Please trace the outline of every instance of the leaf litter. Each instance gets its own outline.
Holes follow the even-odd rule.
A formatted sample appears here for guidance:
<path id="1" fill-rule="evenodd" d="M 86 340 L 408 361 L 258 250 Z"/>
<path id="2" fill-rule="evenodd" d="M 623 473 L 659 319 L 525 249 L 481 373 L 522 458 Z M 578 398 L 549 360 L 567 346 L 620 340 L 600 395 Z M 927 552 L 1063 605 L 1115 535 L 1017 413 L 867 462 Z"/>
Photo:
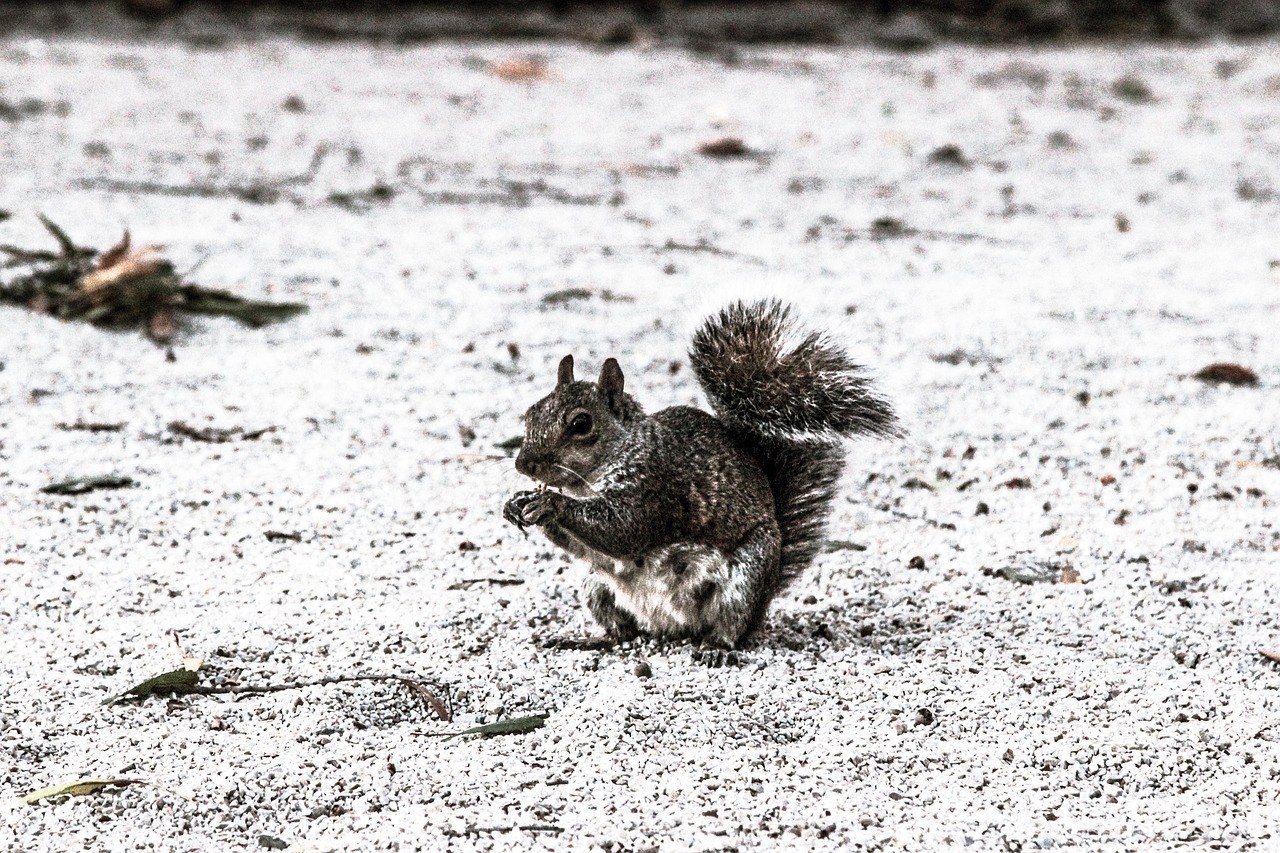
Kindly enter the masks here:
<path id="1" fill-rule="evenodd" d="M 91 796 L 108 788 L 141 785 L 193 802 L 192 798 L 173 790 L 143 779 L 129 778 L 82 778 L 33 791 L 23 796 L 23 802 L 29 805 L 36 805 L 45 800 L 63 796 Z"/>
<path id="2" fill-rule="evenodd" d="M 543 727 L 549 713 L 540 713 L 527 716 L 507 719 L 477 726 L 458 732 L 443 734 L 445 741 L 469 735 L 480 735 L 484 737 L 491 737 L 509 734 L 522 734 Z"/>
<path id="3" fill-rule="evenodd" d="M 0 243 L 0 252 L 8 258 L 0 262 L 0 270 L 18 270 L 17 274 L 0 277 L 0 301 L 66 320 L 79 320 L 103 328 L 120 329 L 139 328 L 157 344 L 168 344 L 177 330 L 179 315 L 225 316 L 255 328 L 294 317 L 309 310 L 305 304 L 248 300 L 225 290 L 207 288 L 187 282 L 169 260 L 159 256 L 160 246 L 134 247 L 128 230 L 118 244 L 104 251 L 76 244 L 57 224 L 39 213 L 37 217 L 58 244 L 58 251 L 27 249 Z"/>

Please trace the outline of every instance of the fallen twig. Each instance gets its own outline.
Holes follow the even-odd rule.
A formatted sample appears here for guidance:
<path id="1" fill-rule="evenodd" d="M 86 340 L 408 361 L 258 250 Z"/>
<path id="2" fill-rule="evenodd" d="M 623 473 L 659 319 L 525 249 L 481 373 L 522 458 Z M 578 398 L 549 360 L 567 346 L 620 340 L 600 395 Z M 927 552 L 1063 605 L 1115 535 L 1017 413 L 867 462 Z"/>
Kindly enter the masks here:
<path id="1" fill-rule="evenodd" d="M 80 188 L 128 193 L 184 197 L 213 198 L 232 198 L 255 204 L 270 204 L 280 200 L 285 188 L 307 185 L 313 181 L 329 151 L 326 146 L 320 146 L 314 152 L 306 170 L 302 173 L 240 184 L 221 185 L 211 184 L 172 185 L 149 181 L 141 181 L 103 177 L 78 179 L 73 184 Z"/>

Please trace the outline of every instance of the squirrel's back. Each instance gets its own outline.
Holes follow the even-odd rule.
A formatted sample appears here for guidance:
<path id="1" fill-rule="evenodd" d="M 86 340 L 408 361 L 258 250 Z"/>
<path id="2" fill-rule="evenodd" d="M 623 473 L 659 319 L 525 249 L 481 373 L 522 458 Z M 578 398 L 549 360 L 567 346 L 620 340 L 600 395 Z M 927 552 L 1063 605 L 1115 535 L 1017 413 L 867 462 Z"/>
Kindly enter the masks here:
<path id="1" fill-rule="evenodd" d="M 694 336 L 690 351 L 691 365 L 715 413 L 727 429 L 742 440 L 759 462 L 772 488 L 782 540 L 781 569 L 776 587 L 763 596 L 755 621 L 762 619 L 770 599 L 809 566 L 822 544 L 826 523 L 845 459 L 840 440 L 857 435 L 898 436 L 897 420 L 890 404 L 874 392 L 864 371 L 842 348 L 821 333 L 800 329 L 790 317 L 790 309 L 775 299 L 751 303 L 737 302 L 714 314 Z"/>

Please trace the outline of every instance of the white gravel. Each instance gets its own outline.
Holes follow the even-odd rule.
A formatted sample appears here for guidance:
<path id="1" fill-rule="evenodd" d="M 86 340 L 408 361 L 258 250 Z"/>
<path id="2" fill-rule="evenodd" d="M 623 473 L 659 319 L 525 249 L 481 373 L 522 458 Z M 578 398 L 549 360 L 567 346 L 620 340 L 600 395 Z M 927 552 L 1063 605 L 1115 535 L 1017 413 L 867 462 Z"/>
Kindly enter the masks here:
<path id="1" fill-rule="evenodd" d="M 31 212 L 43 210 L 82 242 L 106 247 L 128 226 L 138 241 L 161 243 L 204 284 L 312 304 L 308 317 L 262 331 L 204 322 L 178 344 L 174 363 L 146 341 L 0 307 L 0 751 L 0 849 L 257 850 L 261 833 L 308 851 L 490 849 L 703 850 L 850 847 L 873 849 L 1280 849 L 1280 667 L 1258 653 L 1280 645 L 1280 174 L 1280 51 L 1272 44 L 980 51 L 953 47 L 907 57 L 862 50 L 744 50 L 736 67 L 663 49 L 604 51 L 549 45 L 387 47 L 271 42 L 215 48 L 22 38 L 0 43 L 0 98 L 22 113 L 0 121 L 0 237 L 23 246 L 46 240 Z M 831 535 L 866 547 L 823 555 L 807 580 L 778 602 L 758 645 L 717 668 L 688 647 L 641 644 L 606 652 L 545 650 L 538 640 L 592 629 L 575 593 L 583 570 L 501 522 L 500 505 L 522 482 L 494 444 L 519 433 L 521 411 L 551 386 L 556 360 L 573 350 L 586 371 L 616 354 L 640 400 L 653 409 L 698 399 L 683 348 L 700 315 L 739 295 L 780 294 L 850 339 L 908 415 L 908 442 L 857 444 Z M 179 664 L 170 632 L 207 661 L 207 683 L 273 684 L 363 673 L 412 675 L 449 693 L 457 719 L 444 724 L 398 683 L 345 683 L 246 697 L 206 696 L 100 708 L 103 698 Z M 17 798 L 33 789 L 82 776 L 142 778 L 188 798 L 141 785 L 29 807 Z M 427 735 L 546 710 L 546 728 L 503 738 L 442 740 Z M 137 487 L 64 498 L 39 493 L 51 481 L 101 472 L 134 477 Z M 1213 361 L 1240 361 L 1262 377 L 1257 388 L 1209 387 L 1186 376 Z M 274 203 L 257 204 L 225 191 L 304 172 L 318 149 L 328 152 L 311 182 L 280 186 Z M 208 445 L 172 433 L 178 419 L 197 427 L 276 428 L 257 439 Z M 487 62 L 545 57 L 549 80 L 506 82 Z M 741 135 L 757 156 L 723 162 L 694 153 L 702 140 Z M 210 196 L 129 192 L 102 179 L 221 189 Z M 348 210 L 327 200 L 378 183 L 396 195 Z M 1126 74 L 1145 82 L 1155 100 L 1135 105 L 1110 90 Z M 1037 571 L 1055 581 L 1069 565 L 1085 583 L 1013 583 L 1001 570 Z M 971 166 L 930 163 L 931 150 L 955 143 Z M 125 423 L 120 432 L 59 431 L 75 420 Z M 879 216 L 918 230 L 872 240 Z M 595 297 L 549 306 L 545 295 L 588 287 Z"/>

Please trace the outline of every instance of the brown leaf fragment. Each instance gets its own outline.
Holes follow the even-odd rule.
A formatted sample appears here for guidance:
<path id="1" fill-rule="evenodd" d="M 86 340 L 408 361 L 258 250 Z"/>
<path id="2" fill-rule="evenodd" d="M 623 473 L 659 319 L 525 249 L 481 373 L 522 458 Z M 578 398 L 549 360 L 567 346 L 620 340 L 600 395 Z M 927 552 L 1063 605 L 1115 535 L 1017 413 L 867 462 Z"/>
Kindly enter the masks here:
<path id="1" fill-rule="evenodd" d="M 552 77 L 547 64 L 544 60 L 534 58 L 524 58 L 496 62 L 489 65 L 490 73 L 502 80 L 514 82 L 535 82 L 548 80 Z"/>
<path id="2" fill-rule="evenodd" d="M 1078 572 L 1071 565 L 1067 565 L 1062 568 L 1061 581 L 1064 584 L 1082 584 L 1083 582 Z"/>
<path id="3" fill-rule="evenodd" d="M 95 266 L 95 270 L 102 270 L 113 266 L 127 255 L 130 247 L 131 237 L 130 232 L 126 229 L 120 242 L 114 246 L 104 251 L 100 256 Z"/>
<path id="4" fill-rule="evenodd" d="M 267 433 L 275 431 L 276 427 L 272 426 L 247 431 L 240 427 L 221 429 L 212 427 L 202 428 L 195 427 L 183 421 L 172 421 L 168 426 L 169 430 L 176 435 L 205 443 L 224 443 L 236 440 L 255 440 Z"/>
<path id="5" fill-rule="evenodd" d="M 408 679 L 401 679 L 401 683 L 412 693 L 422 700 L 426 705 L 437 717 L 440 721 L 450 722 L 452 717 L 444 703 L 437 695 L 418 682 Z"/>
<path id="6" fill-rule="evenodd" d="M 204 659 L 196 656 L 190 655 L 182 648 L 179 634 L 175 630 L 172 634 L 175 645 L 175 649 L 180 658 L 182 659 L 184 668 L 193 672 L 198 672 L 204 663 Z"/>
<path id="7" fill-rule="evenodd" d="M 55 425 L 57 429 L 64 431 L 82 431 L 94 433 L 105 432 L 119 432 L 126 426 L 125 422 L 108 423 L 104 422 L 89 422 L 82 420 L 78 420 L 74 422 L 60 422 Z"/>
<path id="8" fill-rule="evenodd" d="M 1259 653 L 1266 658 L 1280 664 L 1280 650 L 1260 648 Z"/>
<path id="9" fill-rule="evenodd" d="M 165 268 L 169 262 L 154 256 L 159 250 L 159 246 L 146 246 L 131 252 L 126 246 L 121 253 L 119 244 L 104 254 L 104 258 L 110 255 L 117 255 L 109 265 L 104 265 L 101 260 L 95 270 L 82 278 L 80 285 L 82 290 L 88 294 L 97 293 L 114 284 L 141 278 Z"/>
<path id="10" fill-rule="evenodd" d="M 60 495 L 75 495 L 84 494 L 99 489 L 114 489 L 127 488 L 133 486 L 135 482 L 132 478 L 113 476 L 99 476 L 73 479 L 51 484 L 40 489 L 41 493 Z"/>
<path id="11" fill-rule="evenodd" d="M 1192 374 L 1191 378 L 1210 383 L 1223 383 L 1238 386 L 1253 386 L 1258 384 L 1259 379 L 1256 373 L 1247 367 L 1236 363 L 1218 362 L 1209 365 Z"/>
<path id="12" fill-rule="evenodd" d="M 1004 483 L 1006 488 L 1015 489 L 1022 489 L 1029 488 L 1031 485 L 1030 479 L 1023 477 L 1014 477 Z"/>
<path id="13" fill-rule="evenodd" d="M 1107 474 L 1101 477 L 1100 481 L 1103 486 L 1110 486 L 1116 482 L 1116 477 L 1111 474 Z"/>
<path id="14" fill-rule="evenodd" d="M 697 150 L 701 155 L 717 158 L 737 158 L 750 156 L 753 152 L 740 137 L 730 136 L 724 136 L 704 141 L 698 145 Z"/>
<path id="15" fill-rule="evenodd" d="M 523 585 L 525 581 L 519 578 L 487 577 L 473 578 L 463 580 L 450 585 L 447 589 L 450 591 L 468 590 L 473 586 L 479 584 L 487 584 L 500 587 Z"/>

